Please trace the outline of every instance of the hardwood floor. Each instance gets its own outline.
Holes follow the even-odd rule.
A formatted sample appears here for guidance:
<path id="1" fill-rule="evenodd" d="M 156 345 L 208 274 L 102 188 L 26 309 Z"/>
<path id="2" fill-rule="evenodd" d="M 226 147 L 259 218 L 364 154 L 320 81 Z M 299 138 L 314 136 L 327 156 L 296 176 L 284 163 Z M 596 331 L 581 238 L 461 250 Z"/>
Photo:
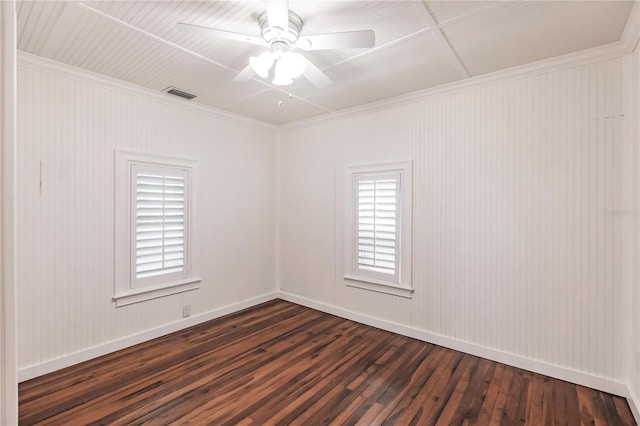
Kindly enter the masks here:
<path id="1" fill-rule="evenodd" d="M 428 425 L 433 424 L 494 424 L 569 425 L 586 424 L 635 425 L 627 402 L 622 398 L 380 330 L 283 301 L 274 301 L 20 384 L 20 424 L 192 424 L 267 425 L 364 424 Z"/>

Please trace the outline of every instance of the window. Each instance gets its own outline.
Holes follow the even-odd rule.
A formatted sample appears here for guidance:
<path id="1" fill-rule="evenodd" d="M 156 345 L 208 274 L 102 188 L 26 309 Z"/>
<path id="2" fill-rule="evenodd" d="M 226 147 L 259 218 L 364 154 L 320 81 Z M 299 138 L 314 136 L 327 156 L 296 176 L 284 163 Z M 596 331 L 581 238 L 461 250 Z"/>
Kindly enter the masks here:
<path id="1" fill-rule="evenodd" d="M 411 284 L 411 162 L 347 167 L 346 188 L 345 269 L 345 277 L 348 285 L 411 298 L 412 291 Z"/>
<path id="2" fill-rule="evenodd" d="M 131 286 L 136 288 L 159 282 L 169 281 L 186 277 L 188 261 L 187 241 L 188 217 L 189 181 L 188 170 L 171 166 L 160 167 L 133 164 L 131 184 L 131 251 L 132 255 Z"/>
<path id="3" fill-rule="evenodd" d="M 116 293 L 114 297 L 117 307 L 198 288 L 200 280 L 197 276 L 197 254 L 194 249 L 195 202 L 195 183 L 196 163 L 186 160 L 169 159 L 130 153 L 116 152 Z"/>
<path id="4" fill-rule="evenodd" d="M 398 234 L 400 219 L 397 215 L 400 176 L 400 172 L 390 172 L 388 173 L 358 174 L 354 175 L 355 205 L 356 222 L 354 227 L 355 251 L 357 269 L 359 273 L 397 282 L 399 274 L 397 262 L 399 257 L 399 241 Z"/>

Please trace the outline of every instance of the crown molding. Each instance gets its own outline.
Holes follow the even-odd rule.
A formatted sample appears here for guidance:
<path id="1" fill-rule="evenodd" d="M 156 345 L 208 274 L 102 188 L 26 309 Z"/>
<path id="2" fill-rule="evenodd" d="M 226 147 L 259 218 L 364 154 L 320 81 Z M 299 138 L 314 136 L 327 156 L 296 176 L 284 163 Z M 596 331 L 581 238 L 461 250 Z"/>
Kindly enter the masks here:
<path id="1" fill-rule="evenodd" d="M 140 86 L 79 68 L 24 52 L 18 51 L 18 66 L 25 67 L 54 75 L 81 80 L 107 89 L 145 97 L 148 99 L 228 121 L 238 124 L 246 125 L 263 130 L 276 131 L 279 127 L 273 124 L 253 119 L 242 115 L 229 112 L 201 104 L 178 98 Z"/>
<path id="2" fill-rule="evenodd" d="M 635 1 L 632 9 L 627 20 L 623 33 L 620 40 L 624 43 L 627 47 L 628 52 L 632 52 L 636 47 L 640 39 L 640 6 L 638 1 Z"/>
<path id="3" fill-rule="evenodd" d="M 466 90 L 479 88 L 494 85 L 500 82 L 510 81 L 598 62 L 624 56 L 630 52 L 629 41 L 621 39 L 620 41 L 551 58 L 458 81 L 367 104 L 280 125 L 278 130 L 290 130 L 350 117 L 367 113 L 410 104 L 437 97 L 445 96 Z M 638 10 L 637 3 L 633 10 Z"/>

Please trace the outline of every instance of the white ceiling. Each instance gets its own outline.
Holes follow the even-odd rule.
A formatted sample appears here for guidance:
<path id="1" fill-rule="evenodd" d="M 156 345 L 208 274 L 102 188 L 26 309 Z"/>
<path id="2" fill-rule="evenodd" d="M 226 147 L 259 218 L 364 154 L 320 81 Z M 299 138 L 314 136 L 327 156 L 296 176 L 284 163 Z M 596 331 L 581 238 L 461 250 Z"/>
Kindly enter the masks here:
<path id="1" fill-rule="evenodd" d="M 278 88 L 260 77 L 245 83 L 233 82 L 234 75 L 247 65 L 249 57 L 260 53 L 264 48 L 233 41 L 212 39 L 178 31 L 174 24 L 184 22 L 259 36 L 257 17 L 264 8 L 263 1 L 91 1 L 70 3 L 51 1 L 19 1 L 18 6 L 18 48 L 23 51 L 160 91 L 170 85 L 199 96 L 193 101 L 271 123 L 281 124 L 371 102 L 580 50 L 619 41 L 634 1 L 291 1 L 289 7 L 303 18 L 302 35 L 364 29 L 376 30 L 376 47 L 368 50 L 352 49 L 306 52 L 306 56 L 334 81 L 326 89 L 317 89 L 303 78 L 284 88 Z"/>

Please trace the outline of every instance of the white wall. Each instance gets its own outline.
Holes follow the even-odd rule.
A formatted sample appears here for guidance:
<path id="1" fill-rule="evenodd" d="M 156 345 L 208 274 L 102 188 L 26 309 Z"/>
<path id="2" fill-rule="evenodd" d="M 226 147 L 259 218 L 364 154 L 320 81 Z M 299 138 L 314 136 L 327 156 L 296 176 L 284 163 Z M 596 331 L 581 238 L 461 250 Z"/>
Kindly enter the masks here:
<path id="1" fill-rule="evenodd" d="M 191 304 L 192 316 L 275 291 L 273 246 L 275 217 L 275 129 L 183 106 L 186 102 L 169 100 L 165 96 L 80 72 L 75 74 L 68 68 L 21 55 L 19 70 L 19 94 L 18 209 L 21 213 L 18 221 L 19 343 L 19 363 L 23 369 L 181 320 L 183 304 Z M 200 160 L 201 181 L 200 226 L 202 285 L 198 290 L 119 308 L 112 301 L 114 289 L 114 149 Z"/>
<path id="2" fill-rule="evenodd" d="M 630 365 L 636 366 L 624 322 L 634 311 L 620 308 L 631 291 L 640 307 L 640 290 L 628 280 L 630 257 L 625 237 L 637 227 L 637 200 L 625 179 L 636 172 L 633 139 L 624 137 L 623 61 L 621 57 L 416 99 L 410 103 L 282 129 L 276 146 L 276 129 L 226 118 L 117 82 L 22 55 L 19 71 L 18 231 L 19 361 L 24 370 L 181 320 L 182 304 L 191 304 L 193 316 L 272 292 L 277 283 L 283 291 L 316 303 L 442 337 L 445 342 L 463 342 L 503 354 L 614 383 L 627 383 L 636 396 L 640 391 L 640 371 L 628 377 Z M 117 309 L 113 305 L 113 152 L 115 148 L 200 159 L 202 180 L 202 288 L 198 290 Z M 406 159 L 414 160 L 414 297 L 410 300 L 348 287 L 343 282 L 344 165 Z"/>
<path id="3" fill-rule="evenodd" d="M 623 352 L 626 337 L 621 326 L 624 286 L 621 277 L 625 254 L 621 253 L 622 235 L 631 231 L 634 219 L 619 213 L 636 208 L 623 189 L 630 142 L 623 137 L 623 58 L 616 58 L 420 99 L 410 104 L 385 108 L 289 128 L 281 135 L 280 289 L 324 305 L 442 336 L 446 341 L 470 343 L 497 353 L 505 353 L 597 379 L 620 393 L 626 380 Z M 345 286 L 343 278 L 344 165 L 407 159 L 414 160 L 413 223 L 413 278 L 415 293 L 411 300 Z"/>

